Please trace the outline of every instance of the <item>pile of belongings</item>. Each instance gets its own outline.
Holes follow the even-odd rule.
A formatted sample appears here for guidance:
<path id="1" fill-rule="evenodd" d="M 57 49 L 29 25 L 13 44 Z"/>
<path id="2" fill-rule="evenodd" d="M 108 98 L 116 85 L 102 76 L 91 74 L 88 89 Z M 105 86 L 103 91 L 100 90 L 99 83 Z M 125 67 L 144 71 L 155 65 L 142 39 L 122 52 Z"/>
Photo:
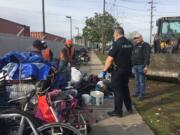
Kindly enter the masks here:
<path id="1" fill-rule="evenodd" d="M 99 80 L 96 85 L 95 90 L 103 92 L 105 97 L 109 97 L 110 95 L 110 98 L 113 94 L 112 95 L 113 92 L 111 84 L 111 75 L 108 73 L 105 78 L 103 78 L 100 76 L 98 76 Z"/>
<path id="2" fill-rule="evenodd" d="M 31 91 L 31 90 L 37 88 L 38 90 L 42 90 L 46 89 L 45 84 L 47 84 L 48 77 L 51 68 L 50 64 L 45 62 L 42 56 L 36 53 L 30 52 L 10 52 L 0 58 L 0 78 L 4 78 L 3 80 L 0 80 L 1 83 L 0 88 L 1 91 L 0 96 L 0 106 L 4 106 L 8 105 L 8 100 L 17 98 L 25 95 Z M 5 79 L 4 75 L 3 71 L 7 71 L 6 72 L 7 75 Z M 6 83 L 2 84 L 2 82 L 6 82 L 6 79 L 10 85 Z"/>
<path id="3" fill-rule="evenodd" d="M 7 71 L 8 75 L 7 79 L 10 80 L 25 80 L 31 78 L 38 80 L 46 80 L 51 67 L 49 63 L 46 63 L 41 55 L 31 52 L 9 52 L 4 56 L 0 58 L 0 70 L 4 70 Z"/>

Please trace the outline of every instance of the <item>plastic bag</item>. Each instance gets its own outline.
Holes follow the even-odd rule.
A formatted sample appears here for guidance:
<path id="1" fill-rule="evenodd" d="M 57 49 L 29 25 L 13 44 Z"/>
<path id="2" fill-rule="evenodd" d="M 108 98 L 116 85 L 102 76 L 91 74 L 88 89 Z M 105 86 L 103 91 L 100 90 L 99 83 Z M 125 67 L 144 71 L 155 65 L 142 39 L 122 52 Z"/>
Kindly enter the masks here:
<path id="1" fill-rule="evenodd" d="M 81 78 L 82 80 L 82 76 L 81 72 L 74 67 L 72 67 L 71 70 L 71 81 L 72 83 L 76 83 L 80 82 Z"/>
<path id="2" fill-rule="evenodd" d="M 49 122 L 47 123 L 55 122 L 55 117 L 54 117 L 52 112 L 47 102 L 47 98 L 46 95 L 42 95 L 44 96 L 38 96 L 38 106 L 36 114 L 36 116 L 44 121 Z M 54 90 L 48 93 L 48 95 L 49 101 L 51 101 L 51 97 L 54 96 L 58 95 L 61 91 L 62 90 Z"/>
<path id="3" fill-rule="evenodd" d="M 41 118 L 42 120 L 48 122 L 48 123 L 55 122 L 54 116 L 53 115 L 50 109 L 46 99 L 46 95 L 42 96 L 38 96 L 38 108 L 42 115 Z"/>

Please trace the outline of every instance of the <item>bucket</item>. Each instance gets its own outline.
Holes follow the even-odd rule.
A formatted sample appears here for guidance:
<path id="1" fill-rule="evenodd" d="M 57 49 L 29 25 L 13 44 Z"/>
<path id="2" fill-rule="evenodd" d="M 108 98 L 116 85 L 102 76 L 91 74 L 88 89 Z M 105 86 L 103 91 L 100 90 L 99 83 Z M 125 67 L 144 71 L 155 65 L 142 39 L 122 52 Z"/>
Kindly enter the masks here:
<path id="1" fill-rule="evenodd" d="M 103 104 L 104 98 L 104 93 L 99 91 L 93 91 L 90 93 L 91 97 L 91 104 L 94 105 L 98 106 Z"/>
<path id="2" fill-rule="evenodd" d="M 86 105 L 90 105 L 91 103 L 91 96 L 88 94 L 83 94 L 82 97 L 83 103 Z"/>

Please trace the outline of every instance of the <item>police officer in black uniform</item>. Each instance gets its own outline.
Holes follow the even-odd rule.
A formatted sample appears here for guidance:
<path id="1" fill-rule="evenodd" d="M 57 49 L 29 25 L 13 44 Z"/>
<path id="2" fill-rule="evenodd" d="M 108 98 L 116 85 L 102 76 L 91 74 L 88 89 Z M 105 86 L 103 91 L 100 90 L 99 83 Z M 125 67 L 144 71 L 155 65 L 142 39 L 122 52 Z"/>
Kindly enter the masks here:
<path id="1" fill-rule="evenodd" d="M 129 77 L 131 73 L 131 58 L 132 50 L 133 46 L 130 41 L 127 40 L 124 36 L 124 31 L 122 27 L 119 27 L 115 29 L 114 34 L 114 39 L 115 41 L 112 46 L 112 49 L 110 50 L 107 58 L 105 64 L 105 65 L 102 73 L 105 77 L 106 73 L 113 63 L 115 66 L 115 68 L 113 72 L 112 71 L 112 75 L 111 82 L 112 80 L 112 85 L 114 92 L 115 99 L 114 100 L 115 106 L 114 104 L 114 109 L 112 112 L 108 112 L 108 115 L 113 116 L 117 116 L 122 117 L 123 115 L 122 109 L 124 101 L 124 103 L 128 112 L 131 113 L 133 112 L 132 107 L 128 84 L 129 80 Z"/>

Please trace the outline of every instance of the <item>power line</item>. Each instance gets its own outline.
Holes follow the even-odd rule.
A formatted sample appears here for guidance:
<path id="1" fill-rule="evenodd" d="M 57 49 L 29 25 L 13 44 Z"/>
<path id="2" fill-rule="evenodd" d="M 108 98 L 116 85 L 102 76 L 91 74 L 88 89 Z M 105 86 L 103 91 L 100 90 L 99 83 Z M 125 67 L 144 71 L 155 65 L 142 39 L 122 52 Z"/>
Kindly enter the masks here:
<path id="1" fill-rule="evenodd" d="M 126 19 L 126 22 L 134 22 L 132 23 L 137 22 L 135 23 L 139 24 L 139 20 L 141 19 L 136 18 L 138 19 L 132 18 L 134 19 L 128 19 L 124 18 Z M 141 20 L 141 23 L 148 23 L 149 25 L 149 21 L 147 20 Z M 129 18 L 130 18 L 130 17 L 129 16 Z"/>
<path id="2" fill-rule="evenodd" d="M 180 12 L 170 11 L 166 12 L 168 11 L 156 11 L 156 13 L 180 13 Z"/>
<path id="3" fill-rule="evenodd" d="M 114 0 L 113 4 L 111 4 L 111 6 L 110 10 L 113 10 L 111 9 L 115 8 L 116 2 L 118 0 Z"/>
<path id="4" fill-rule="evenodd" d="M 14 8 L 9 8 L 16 11 L 26 12 L 27 13 L 28 12 L 32 14 L 36 14 L 37 16 L 37 14 L 42 15 L 42 11 L 40 9 L 39 11 L 35 10 L 21 9 L 20 9 L 13 7 Z M 48 15 L 52 15 L 58 17 L 64 17 L 68 14 L 57 13 L 48 11 L 46 11 L 46 18 Z M 74 17 L 73 21 L 74 20 L 81 21 L 85 19 L 85 16 L 80 17 L 80 16 L 73 15 L 72 17 Z M 0 6 L 0 8 L 5 8 L 2 6 Z"/>
<path id="5" fill-rule="evenodd" d="M 140 16 L 138 15 L 143 16 L 147 16 L 148 14 L 148 12 L 139 12 L 127 10 L 125 11 L 129 11 L 125 13 L 128 14 L 136 16 Z M 121 10 L 124 11 L 126 10 Z"/>
<path id="6" fill-rule="evenodd" d="M 116 5 L 117 0 L 114 0 L 112 4 L 109 4 L 107 2 L 106 6 L 107 4 L 107 7 L 108 7 L 108 4 L 109 6 L 111 8 L 106 8 L 109 12 L 111 12 L 113 16 L 116 16 L 116 13 L 118 14 L 118 13 Z M 116 11 L 117 11 L 117 12 L 116 12 Z"/>
<path id="7" fill-rule="evenodd" d="M 146 12 L 146 11 L 142 9 L 138 9 L 127 7 L 122 5 L 116 4 L 116 6 L 127 9 L 140 12 Z M 108 4 L 112 4 L 114 3 L 108 2 Z"/>
<path id="8" fill-rule="evenodd" d="M 141 4 L 146 3 L 146 1 L 142 1 L 132 0 L 134 1 L 130 0 L 118 0 L 118 1 L 130 3 L 136 3 Z"/>

